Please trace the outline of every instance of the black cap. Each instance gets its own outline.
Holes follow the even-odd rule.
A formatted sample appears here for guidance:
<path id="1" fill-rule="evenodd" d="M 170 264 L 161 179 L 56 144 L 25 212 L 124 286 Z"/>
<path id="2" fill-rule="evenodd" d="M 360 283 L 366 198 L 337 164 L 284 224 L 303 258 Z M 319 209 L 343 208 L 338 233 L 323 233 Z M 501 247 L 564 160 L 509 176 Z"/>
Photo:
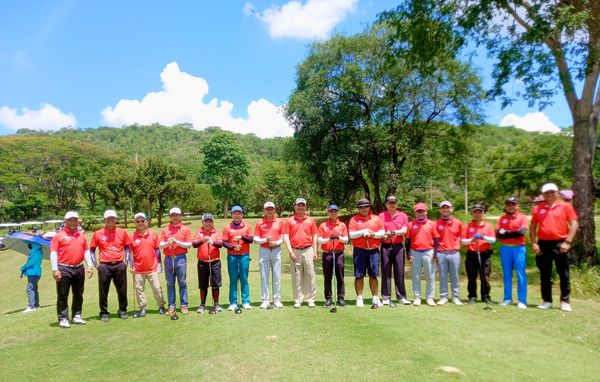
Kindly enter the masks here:
<path id="1" fill-rule="evenodd" d="M 474 204 L 471 208 L 471 211 L 480 210 L 485 211 L 485 209 L 484 205 L 480 203 L 478 203 Z"/>
<path id="2" fill-rule="evenodd" d="M 519 204 L 519 202 L 517 198 L 511 196 L 505 200 L 505 205 L 512 204 Z"/>
<path id="3" fill-rule="evenodd" d="M 392 202 L 396 202 L 397 204 L 397 198 L 394 196 L 388 196 L 385 200 L 385 202 L 386 204 Z"/>
<path id="4" fill-rule="evenodd" d="M 356 205 L 358 207 L 368 206 L 371 206 L 371 204 L 369 200 L 367 199 L 359 199 Z"/>

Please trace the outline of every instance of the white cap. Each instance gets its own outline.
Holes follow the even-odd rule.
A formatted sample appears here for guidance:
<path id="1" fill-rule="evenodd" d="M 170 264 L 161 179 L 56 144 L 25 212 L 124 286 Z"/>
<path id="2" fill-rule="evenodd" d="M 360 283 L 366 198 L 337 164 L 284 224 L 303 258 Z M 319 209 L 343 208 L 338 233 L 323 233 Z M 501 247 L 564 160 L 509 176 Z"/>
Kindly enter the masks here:
<path id="1" fill-rule="evenodd" d="M 75 211 L 69 211 L 65 214 L 64 219 L 65 220 L 69 220 L 67 219 L 75 218 L 79 219 L 79 216 L 77 212 Z"/>
<path id="2" fill-rule="evenodd" d="M 275 206 L 273 202 L 269 201 L 265 203 L 263 208 L 265 209 L 268 208 L 275 208 Z"/>
<path id="3" fill-rule="evenodd" d="M 117 218 L 117 214 L 116 211 L 112 210 L 106 210 L 104 214 L 104 219 L 106 219 L 112 217 Z"/>
<path id="4" fill-rule="evenodd" d="M 549 191 L 553 191 L 557 192 L 558 190 L 558 188 L 556 184 L 552 183 L 547 183 L 542 186 L 541 192 L 544 193 Z"/>
<path id="5" fill-rule="evenodd" d="M 453 207 L 451 202 L 446 200 L 444 201 L 442 201 L 439 205 L 440 208 L 445 206 L 452 207 Z"/>
<path id="6" fill-rule="evenodd" d="M 145 213 L 141 212 L 139 212 L 134 215 L 134 220 L 138 218 L 138 217 L 142 217 L 145 221 L 147 219 Z"/>
<path id="7" fill-rule="evenodd" d="M 302 198 L 297 198 L 295 201 L 295 205 L 302 203 L 306 205 L 307 204 L 306 199 Z"/>
<path id="8" fill-rule="evenodd" d="M 169 210 L 169 215 L 174 214 L 182 214 L 181 209 L 177 207 L 174 207 Z"/>

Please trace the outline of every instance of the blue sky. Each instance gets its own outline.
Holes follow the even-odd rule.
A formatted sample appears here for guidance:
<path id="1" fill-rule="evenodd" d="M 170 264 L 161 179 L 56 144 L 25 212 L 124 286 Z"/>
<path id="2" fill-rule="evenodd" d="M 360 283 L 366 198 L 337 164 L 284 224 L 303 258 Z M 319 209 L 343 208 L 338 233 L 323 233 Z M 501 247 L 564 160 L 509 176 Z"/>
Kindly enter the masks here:
<path id="1" fill-rule="evenodd" d="M 254 132 L 261 136 L 288 135 L 292 133 L 279 112 L 294 87 L 295 67 L 305 56 L 313 36 L 324 38 L 332 33 L 353 34 L 375 20 L 378 13 L 396 6 L 399 1 L 377 0 L 324 0 L 182 1 L 92 1 L 58 0 L 3 2 L 0 6 L 0 134 L 10 134 L 20 127 L 50 130 L 72 125 L 81 128 L 159 122 L 167 125 L 187 121 L 200 128 L 204 125 L 218 125 L 237 132 Z M 543 113 L 531 114 L 522 121 L 517 119 L 538 111 L 520 102 L 502 111 L 494 102 L 486 107 L 489 123 L 498 124 L 506 115 L 513 114 L 512 122 L 550 130 L 552 124 L 562 127 L 570 126 L 570 116 L 564 100 L 558 95 L 553 106 Z M 475 61 L 488 85 L 491 63 L 483 55 Z"/>

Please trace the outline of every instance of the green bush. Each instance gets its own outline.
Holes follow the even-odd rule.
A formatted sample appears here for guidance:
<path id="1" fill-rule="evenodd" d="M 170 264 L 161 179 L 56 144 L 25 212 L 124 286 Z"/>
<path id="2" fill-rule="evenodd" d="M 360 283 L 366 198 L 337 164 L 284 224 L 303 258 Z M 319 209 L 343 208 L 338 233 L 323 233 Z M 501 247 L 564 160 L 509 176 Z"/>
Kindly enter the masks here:
<path id="1" fill-rule="evenodd" d="M 580 296 L 600 296 L 600 266 L 589 266 L 584 265 L 577 267 L 572 267 L 570 272 L 571 280 L 571 286 L 573 294 Z"/>

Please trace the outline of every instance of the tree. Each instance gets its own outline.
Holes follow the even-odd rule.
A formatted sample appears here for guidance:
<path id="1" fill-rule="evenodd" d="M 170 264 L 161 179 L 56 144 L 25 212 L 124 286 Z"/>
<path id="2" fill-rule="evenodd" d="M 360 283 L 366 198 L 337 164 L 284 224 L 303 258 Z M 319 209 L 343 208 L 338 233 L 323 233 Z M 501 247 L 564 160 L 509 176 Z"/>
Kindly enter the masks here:
<path id="1" fill-rule="evenodd" d="M 135 193 L 135 185 L 136 175 L 131 166 L 123 164 L 115 165 L 106 173 L 111 174 L 100 187 L 100 193 L 108 205 L 112 206 L 117 210 L 123 211 L 125 227 L 127 228 L 128 222 L 128 212 L 130 211 Z"/>
<path id="2" fill-rule="evenodd" d="M 249 163 L 243 150 L 237 142 L 233 134 L 224 131 L 216 133 L 210 140 L 208 140 L 202 148 L 204 169 L 203 177 L 212 188 L 214 193 L 222 200 L 224 211 L 224 218 L 227 218 L 228 213 L 229 203 L 235 195 L 236 189 L 243 187 L 243 184 L 248 174 Z"/>
<path id="3" fill-rule="evenodd" d="M 541 109 L 548 105 L 552 96 L 561 91 L 566 99 L 573 122 L 572 162 L 573 168 L 573 188 L 577 192 L 573 203 L 580 217 L 580 236 L 584 247 L 579 259 L 589 264 L 597 263 L 594 216 L 594 182 L 592 169 L 596 150 L 597 134 L 596 130 L 600 117 L 600 2 L 593 0 L 570 1 L 518 0 L 514 1 L 498 0 L 469 1 L 465 0 L 409 0 L 392 11 L 381 14 L 381 20 L 396 27 L 396 37 L 402 37 L 409 42 L 408 46 L 410 53 L 426 62 L 431 62 L 431 52 L 437 52 L 436 48 L 447 48 L 455 52 L 468 47 L 469 40 L 474 39 L 477 44 L 483 44 L 495 61 L 492 75 L 495 81 L 489 92 L 491 97 L 501 98 L 504 107 L 514 101 L 511 84 L 517 80 L 522 81 L 525 89 L 517 91 L 515 95 L 528 101 L 531 107 L 537 104 Z M 418 25 L 423 20 L 445 26 L 442 34 L 431 34 Z"/>
<path id="4" fill-rule="evenodd" d="M 294 137 L 298 144 L 298 154 L 308 166 L 310 172 L 329 197 L 348 200 L 359 188 L 363 195 L 373 202 L 376 210 L 382 210 L 384 197 L 396 192 L 402 172 L 411 159 L 421 155 L 428 141 L 438 138 L 452 139 L 460 128 L 478 120 L 482 95 L 478 78 L 469 65 L 440 54 L 436 69 L 431 71 L 425 70 L 407 56 L 401 58 L 386 44 L 389 32 L 384 24 L 352 37 L 336 36 L 327 41 L 314 43 L 306 59 L 298 66 L 297 83 L 287 107 L 287 115 L 295 130 Z"/>

